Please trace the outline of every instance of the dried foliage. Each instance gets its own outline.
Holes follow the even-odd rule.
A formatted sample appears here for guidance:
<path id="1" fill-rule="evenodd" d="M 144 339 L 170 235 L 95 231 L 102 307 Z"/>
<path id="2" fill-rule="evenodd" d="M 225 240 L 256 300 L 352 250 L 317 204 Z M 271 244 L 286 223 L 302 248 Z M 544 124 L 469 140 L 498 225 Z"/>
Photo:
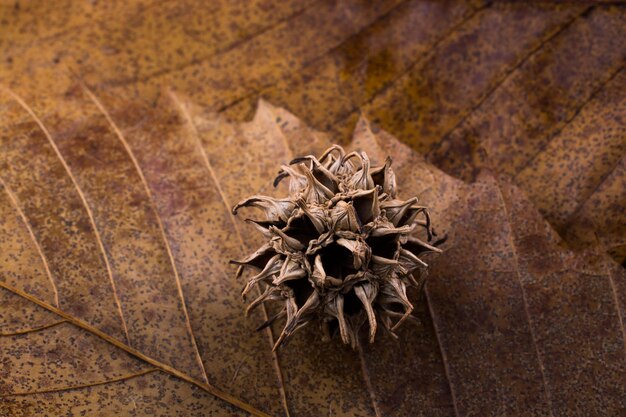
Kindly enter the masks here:
<path id="1" fill-rule="evenodd" d="M 622 266 L 625 244 L 624 25 L 624 6 L 619 4 L 455 1 L 259 1 L 247 2 L 218 1 L 198 6 L 197 2 L 3 2 L 0 6 L 0 382 L 0 416 L 74 415 L 187 416 L 227 415 L 360 416 L 543 415 L 619 415 L 624 408 L 626 274 Z M 231 213 L 231 206 L 254 193 L 280 199 L 290 193 L 285 183 L 271 189 L 277 166 L 302 155 L 318 155 L 338 141 L 350 152 L 366 152 L 373 167 L 385 166 L 385 157 L 392 156 L 398 197 L 417 197 L 430 214 L 440 236 L 448 236 L 442 256 L 420 255 L 430 270 L 422 292 L 409 287 L 406 298 L 415 307 L 394 338 L 381 331 L 370 345 L 368 326 L 362 327 L 356 352 L 338 341 L 324 343 L 314 325 L 293 333 L 287 346 L 272 352 L 286 324 L 282 318 L 258 333 L 254 328 L 281 311 L 262 304 L 246 319 L 240 291 L 246 280 L 234 278 L 236 268 L 228 263 L 262 246 L 264 239 Z M 306 121 L 261 101 L 260 96 L 288 109 Z M 375 124 L 359 118 L 360 110 Z"/>
<path id="2" fill-rule="evenodd" d="M 90 85 L 151 102 L 161 95 L 163 88 L 180 91 L 195 101 L 241 121 L 251 118 L 259 97 L 286 108 L 317 129 L 336 131 L 335 141 L 346 143 L 361 111 L 448 173 L 472 181 L 482 168 L 510 174 L 569 244 L 581 246 L 601 244 L 619 263 L 626 261 L 625 186 L 623 111 L 625 46 L 624 6 L 613 2 L 521 2 L 470 0 L 427 1 L 417 0 L 386 0 L 368 4 L 360 0 L 322 1 L 216 1 L 209 6 L 190 0 L 182 2 L 134 1 L 129 2 L 79 3 L 69 0 L 52 3 L 37 1 L 1 4 L 0 83 L 28 92 L 45 92 L 62 97 L 74 83 L 73 73 Z"/>

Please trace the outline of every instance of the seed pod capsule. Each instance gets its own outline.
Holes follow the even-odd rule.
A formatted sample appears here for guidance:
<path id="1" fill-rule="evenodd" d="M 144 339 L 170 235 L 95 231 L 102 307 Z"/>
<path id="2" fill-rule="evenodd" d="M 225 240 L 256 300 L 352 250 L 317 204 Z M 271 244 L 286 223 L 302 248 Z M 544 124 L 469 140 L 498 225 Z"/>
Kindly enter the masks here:
<path id="1" fill-rule="evenodd" d="M 426 252 L 442 252 L 430 242 L 433 234 L 427 208 L 418 204 L 417 196 L 401 201 L 396 194 L 396 181 L 389 156 L 381 167 L 372 167 L 368 156 L 363 152 L 346 153 L 339 145 L 333 145 L 319 158 L 308 156 L 295 159 L 289 165 L 281 168 L 275 181 L 275 187 L 284 179 L 289 179 L 289 196 L 281 199 L 256 195 L 242 201 L 233 208 L 234 215 L 242 207 L 258 208 L 265 218 L 256 220 L 246 219 L 268 239 L 263 246 L 242 261 L 232 261 L 240 266 L 239 276 L 243 269 L 255 270 L 243 289 L 244 297 L 256 286 L 261 287 L 260 295 L 249 305 L 247 312 L 266 302 L 280 303 L 282 309 L 259 328 L 265 328 L 277 319 L 285 317 L 287 321 L 273 349 L 287 342 L 294 332 L 311 323 L 318 323 L 323 330 L 321 337 L 326 338 L 328 334 L 338 334 L 343 342 L 356 348 L 360 328 L 367 324 L 369 341 L 374 342 L 377 328 L 383 328 L 395 336 L 395 331 L 411 314 L 413 307 L 406 294 L 407 286 L 422 286 L 426 276 L 427 265 L 421 258 Z M 414 236 L 421 231 L 425 238 Z"/>

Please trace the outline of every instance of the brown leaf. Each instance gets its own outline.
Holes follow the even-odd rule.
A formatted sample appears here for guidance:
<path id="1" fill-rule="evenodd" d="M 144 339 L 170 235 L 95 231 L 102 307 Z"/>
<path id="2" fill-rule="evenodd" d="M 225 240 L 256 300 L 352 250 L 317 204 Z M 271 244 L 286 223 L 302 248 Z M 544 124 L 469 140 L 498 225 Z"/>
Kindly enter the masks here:
<path id="1" fill-rule="evenodd" d="M 62 96 L 74 83 L 67 73 L 77 74 L 90 85 L 125 92 L 150 102 L 159 96 L 163 87 L 183 92 L 199 103 L 243 121 L 253 115 L 259 96 L 287 108 L 318 129 L 336 131 L 335 141 L 346 141 L 361 111 L 449 173 L 469 181 L 484 167 L 516 176 L 515 180 L 570 245 L 581 246 L 600 241 L 619 263 L 624 261 L 623 182 L 624 170 L 616 154 L 623 154 L 624 134 L 604 128 L 624 116 L 622 107 L 610 113 L 602 112 L 589 121 L 588 115 L 624 97 L 619 78 L 624 66 L 624 7 L 613 2 L 524 2 L 392 0 L 365 4 L 360 0 L 288 2 L 257 0 L 250 2 L 215 1 L 208 5 L 191 0 L 175 3 L 150 1 L 119 4 L 77 4 L 67 1 L 52 5 L 33 2 L 0 7 L 3 35 L 0 45 L 5 57 L 0 62 L 0 81 L 18 90 L 23 87 Z M 564 166 L 567 147 L 560 144 L 572 134 L 596 129 L 592 160 L 578 168 L 585 170 L 576 183 L 566 186 L 548 178 L 573 177 Z M 554 195 L 567 191 L 569 201 L 547 206 Z M 603 99 L 603 91 L 613 91 L 613 98 Z M 528 178 L 537 171 L 541 181 Z M 579 207 L 573 218 L 571 206 Z"/>
<path id="2" fill-rule="evenodd" d="M 609 414 L 619 412 L 624 390 L 624 270 L 596 250 L 573 252 L 559 248 L 559 238 L 543 220 L 537 211 L 509 181 L 483 173 L 474 185 L 459 185 L 439 172 L 434 174 L 436 179 L 426 187 L 415 168 L 421 161 L 383 131 L 378 136 L 368 130 L 368 140 L 360 145 L 371 152 L 411 155 L 411 161 L 396 167 L 398 178 L 408 178 L 400 191 L 411 194 L 430 188 L 424 195 L 424 203 L 433 207 L 433 222 L 443 224 L 449 236 L 445 254 L 434 262 L 426 293 L 458 414 L 569 415 L 581 410 L 605 410 Z"/>
<path id="3" fill-rule="evenodd" d="M 576 409 L 618 410 L 624 365 L 624 340 L 617 303 L 623 302 L 623 272 L 599 253 L 573 253 L 559 247 L 558 238 L 513 186 L 486 173 L 475 185 L 467 185 L 442 173 L 392 137 L 361 120 L 351 146 L 366 150 L 375 164 L 393 154 L 401 194 L 416 195 L 432 209 L 439 235 L 449 234 L 446 253 L 434 263 L 425 295 L 413 294 L 419 306 L 413 320 L 401 330 L 399 342 L 380 334 L 375 345 L 363 344 L 356 353 L 339 343 L 323 343 L 315 330 L 302 330 L 286 348 L 270 352 L 281 326 L 259 333 L 254 330 L 272 311 L 245 318 L 234 271 L 228 263 L 257 242 L 246 225 L 231 216 L 231 203 L 256 190 L 268 189 L 278 166 L 298 155 L 318 151 L 329 144 L 328 137 L 309 129 L 289 113 L 261 101 L 253 121 L 241 125 L 229 123 L 169 91 L 152 107 L 77 85 L 66 98 L 29 103 L 7 90 L 3 96 L 5 126 L 0 147 L 3 186 L 1 236 L 4 336 L 2 340 L 4 370 L 3 407 L 9 410 L 36 410 L 44 402 L 72 412 L 97 407 L 113 412 L 133 406 L 140 415 L 154 406 L 163 409 L 170 407 L 164 396 L 183 412 L 233 413 L 231 406 L 272 414 L 317 415 L 319 410 L 348 415 L 435 415 L 545 412 L 564 415 Z"/>
<path id="4" fill-rule="evenodd" d="M 527 55 L 456 124 L 428 154 L 430 160 L 447 171 L 468 179 L 482 166 L 514 176 L 516 183 L 528 193 L 530 198 L 556 229 L 574 245 L 582 246 L 591 238 L 580 235 L 596 235 L 619 262 L 623 262 L 626 231 L 623 220 L 624 204 L 624 172 L 622 158 L 626 149 L 626 136 L 624 132 L 624 65 L 626 50 L 619 40 L 626 35 L 623 19 L 623 8 L 607 7 L 589 7 L 572 19 L 547 41 Z M 578 229 L 578 233 L 571 233 L 570 228 Z"/>
<path id="5" fill-rule="evenodd" d="M 624 260 L 624 43 L 623 6 L 613 4 L 389 1 L 366 3 L 359 1 L 255 2 L 54 2 L 16 2 L 0 6 L 0 86 L 0 148 L 0 416 L 61 415 L 344 415 L 348 416 L 549 415 L 617 415 L 624 407 L 626 280 L 624 269 L 603 254 Z M 434 261 L 425 293 L 411 293 L 416 310 L 395 341 L 380 333 L 372 346 L 364 339 L 356 353 L 336 342 L 323 343 L 314 329 L 300 331 L 285 349 L 271 353 L 281 325 L 257 333 L 254 328 L 276 312 L 270 308 L 245 318 L 240 292 L 244 284 L 227 261 L 238 258 L 260 241 L 255 229 L 232 217 L 229 208 L 243 197 L 257 192 L 284 195 L 287 190 L 270 188 L 278 167 L 299 155 L 320 154 L 331 142 L 346 142 L 358 123 L 350 147 L 364 149 L 378 164 L 392 154 L 402 196 L 416 195 L 431 208 L 439 238 L 447 234 L 446 254 Z M 446 172 L 475 183 L 468 185 L 443 173 L 376 125 L 381 125 Z M 261 100 L 261 96 L 305 118 L 305 122 Z M 358 117 L 361 110 L 377 123 Z M 568 249 L 551 227 L 567 240 Z"/>

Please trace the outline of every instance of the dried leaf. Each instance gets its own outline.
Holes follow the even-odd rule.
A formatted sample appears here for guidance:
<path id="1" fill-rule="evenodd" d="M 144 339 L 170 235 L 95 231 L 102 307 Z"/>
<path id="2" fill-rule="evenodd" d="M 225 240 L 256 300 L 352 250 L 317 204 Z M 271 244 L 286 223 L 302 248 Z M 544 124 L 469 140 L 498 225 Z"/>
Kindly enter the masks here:
<path id="1" fill-rule="evenodd" d="M 0 140 L 0 415 L 196 415 L 391 416 L 619 414 L 624 407 L 626 277 L 623 268 L 604 255 L 605 250 L 622 263 L 624 252 L 624 8 L 614 4 L 389 1 L 255 2 L 82 2 L 16 2 L 0 4 L 0 86 Z M 364 329 L 357 354 L 337 341 L 320 342 L 317 331 L 300 330 L 285 348 L 271 352 L 286 319 L 277 310 L 258 308 L 247 319 L 231 259 L 239 259 L 260 243 L 254 226 L 234 219 L 228 208 L 250 194 L 286 195 L 284 188 L 273 194 L 271 183 L 279 168 L 299 156 L 319 155 L 333 142 L 347 142 L 361 111 L 445 170 L 473 183 L 469 185 L 442 173 L 409 148 L 361 118 L 350 146 L 367 151 L 376 167 L 392 155 L 400 195 L 415 195 L 430 208 L 446 253 L 435 261 L 424 292 L 414 289 L 408 295 L 415 309 L 395 339 L 382 335 L 370 346 Z M 259 96 L 290 109 L 307 121 L 260 101 Z M 539 209 L 538 213 L 519 189 L 499 173 L 509 174 Z M 222 115 L 243 121 L 256 113 L 251 123 L 230 123 Z M 568 241 L 569 249 L 539 213 Z M 329 137 L 307 126 L 334 131 Z"/>
<path id="2" fill-rule="evenodd" d="M 163 87 L 179 90 L 213 109 L 243 121 L 253 114 L 259 96 L 290 109 L 316 128 L 337 131 L 336 142 L 349 136 L 360 111 L 428 157 L 429 161 L 453 175 L 472 180 L 483 167 L 516 176 L 515 180 L 569 244 L 579 247 L 597 240 L 621 263 L 625 257 L 623 164 L 618 156 L 624 153 L 624 133 L 610 131 L 610 125 L 623 116 L 623 108 L 609 113 L 595 111 L 623 99 L 624 35 L 624 7 L 610 3 L 448 1 L 392 0 L 367 4 L 357 0 L 289 2 L 258 0 L 250 2 L 219 1 L 200 5 L 193 1 L 180 3 L 78 4 L 68 1 L 53 5 L 34 2 L 0 6 L 3 29 L 0 45 L 6 56 L 0 64 L 0 82 L 18 88 L 27 84 L 30 89 L 62 96 L 74 83 L 65 73 L 76 74 L 92 85 L 130 94 L 150 102 L 160 96 Z M 570 146 L 561 146 L 574 131 L 585 132 L 597 130 L 588 162 L 574 167 L 581 155 L 571 155 L 567 169 L 559 169 Z M 548 179 L 570 178 L 570 169 L 585 169 L 575 184 L 567 185 L 568 200 L 547 206 L 553 195 L 564 192 L 563 183 Z M 601 98 L 610 91 L 613 98 Z M 532 178 L 535 171 L 542 180 Z"/>
<path id="3" fill-rule="evenodd" d="M 605 410 L 609 415 L 622 407 L 622 394 L 626 388 L 623 381 L 625 367 L 624 354 L 624 270 L 596 249 L 574 252 L 560 248 L 560 240 L 520 191 L 507 180 L 483 173 L 475 184 L 464 185 L 425 165 L 418 157 L 385 133 L 374 134 L 366 123 L 362 123 L 357 145 L 373 154 L 378 147 L 380 157 L 388 153 L 405 156 L 396 167 L 399 177 L 411 171 L 414 178 L 426 177 L 417 167 L 432 174 L 433 182 L 405 181 L 399 191 L 407 193 L 424 192 L 424 201 L 431 204 L 435 222 L 448 225 L 447 249 L 440 259 L 435 260 L 426 288 L 426 294 L 455 404 L 455 413 L 463 415 L 531 414 L 568 415 L 583 410 Z M 396 391 L 389 404 L 406 406 L 415 394 L 410 393 L 400 401 Z M 385 382 L 404 371 L 381 366 Z M 375 356 L 389 355 L 393 348 L 374 346 L 375 353 L 370 360 L 375 363 Z"/>
<path id="4" fill-rule="evenodd" d="M 442 260 L 435 260 L 426 289 L 427 301 L 415 291 L 410 295 L 418 309 L 394 341 L 389 335 L 369 346 L 367 331 L 361 332 L 362 344 L 356 354 L 339 343 L 320 341 L 317 332 L 305 328 L 295 333 L 290 344 L 273 354 L 271 350 L 285 322 L 280 318 L 264 333 L 253 330 L 278 311 L 261 311 L 246 320 L 230 261 L 257 243 L 248 237 L 248 224 L 234 220 L 228 208 L 246 193 L 268 191 L 278 164 L 328 145 L 328 138 L 305 127 L 291 115 L 262 102 L 253 121 L 244 125 L 230 124 L 170 92 L 152 108 L 81 86 L 53 107 L 29 103 L 7 91 L 3 96 L 3 120 L 7 121 L 0 144 L 2 181 L 1 285 L 6 302 L 2 312 L 7 334 L 1 338 L 6 374 L 2 406 L 9 410 L 34 410 L 44 400 L 68 411 L 100 407 L 112 412 L 127 406 L 124 394 L 143 401 L 144 408 L 158 398 L 148 387 L 161 386 L 181 410 L 213 410 L 216 414 L 234 412 L 230 406 L 276 414 L 313 415 L 320 407 L 349 415 L 401 415 L 418 408 L 425 415 L 463 413 L 495 414 L 503 402 L 511 413 L 539 410 L 566 413 L 580 407 L 610 412 L 619 408 L 624 342 L 617 302 L 623 302 L 622 271 L 599 253 L 571 253 L 558 246 L 558 238 L 512 185 L 487 174 L 472 186 L 446 176 L 383 131 L 374 131 L 364 119 L 357 128 L 352 148 L 366 150 L 376 165 L 392 154 L 400 192 L 415 195 L 432 208 L 439 236 L 449 235 Z M 589 366 L 595 370 L 587 379 L 573 378 Z M 99 401 L 102 391 L 110 394 L 110 402 Z M 194 400 L 175 400 L 188 391 Z M 21 365 L 27 345 L 29 361 Z"/>

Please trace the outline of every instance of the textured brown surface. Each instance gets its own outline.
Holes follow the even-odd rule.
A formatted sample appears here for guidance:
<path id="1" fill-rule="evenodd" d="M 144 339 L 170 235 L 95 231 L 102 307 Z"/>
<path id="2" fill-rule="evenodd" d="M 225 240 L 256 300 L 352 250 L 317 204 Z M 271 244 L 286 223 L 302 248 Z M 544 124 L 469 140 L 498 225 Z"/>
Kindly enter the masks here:
<path id="1" fill-rule="evenodd" d="M 150 103 L 166 89 L 175 89 L 212 109 L 241 120 L 251 117 L 259 97 L 285 107 L 318 129 L 336 131 L 336 141 L 346 141 L 361 111 L 449 173 L 470 180 L 484 167 L 516 176 L 516 184 L 526 191 L 570 244 L 577 245 L 597 236 L 617 261 L 624 261 L 624 230 L 618 214 L 601 219 L 583 210 L 568 223 L 576 232 L 563 231 L 560 221 L 570 213 L 559 203 L 546 210 L 544 202 L 560 191 L 563 184 L 547 181 L 525 181 L 526 172 L 550 157 L 551 140 L 584 128 L 600 129 L 623 115 L 623 108 L 587 121 L 582 119 L 595 108 L 608 108 L 599 95 L 620 85 L 613 80 L 622 69 L 626 58 L 624 43 L 624 5 L 619 2 L 515 2 L 398 0 L 369 3 L 351 0 L 335 1 L 241 2 L 219 1 L 204 6 L 190 0 L 176 3 L 147 1 L 94 3 L 56 2 L 54 6 L 40 0 L 26 3 L 3 2 L 0 6 L 1 51 L 0 82 L 14 88 L 62 95 L 74 84 L 67 74 L 79 76 L 90 85 L 127 93 Z M 574 193 L 569 204 L 597 207 L 598 211 L 615 212 L 624 205 L 624 196 L 606 184 L 594 193 Z M 622 165 L 594 159 L 587 170 L 602 180 L 623 182 L 624 172 Z M 626 141 L 623 132 L 616 135 L 603 131 L 597 137 L 614 142 L 596 150 L 607 154 Z M 624 101 L 623 88 L 611 100 Z"/>
<path id="2" fill-rule="evenodd" d="M 626 139 L 624 128 L 624 5 L 564 2 L 398 1 L 214 2 L 184 2 L 0 2 L 0 320 L 0 415 L 244 415 L 248 412 L 298 416 L 617 415 L 626 407 L 625 356 L 626 274 L 606 253 L 623 263 L 625 255 Z M 271 182 L 279 165 L 298 155 L 320 152 L 333 142 L 348 142 L 356 125 L 352 147 L 365 149 L 375 161 L 392 154 L 402 195 L 416 195 L 430 207 L 439 236 L 447 234 L 446 253 L 434 263 L 425 295 L 411 294 L 418 307 L 397 343 L 384 335 L 356 352 L 337 343 L 323 344 L 313 329 L 303 330 L 284 350 L 270 352 L 280 326 L 260 333 L 253 330 L 271 310 L 246 318 L 231 260 L 259 243 L 253 230 L 229 214 L 232 203 L 255 192 L 272 193 Z M 261 96 L 302 116 L 303 120 L 261 101 Z M 469 185 L 428 164 L 415 150 L 449 174 L 476 182 Z M 362 110 L 375 124 L 359 118 Z"/>
<path id="3" fill-rule="evenodd" d="M 457 263 L 439 259 L 435 261 L 427 289 L 428 299 L 446 363 L 459 414 L 498 415 L 573 415 L 599 410 L 611 414 L 623 408 L 624 382 L 623 269 L 593 251 L 572 253 L 559 248 L 559 239 L 528 201 L 506 180 L 497 180 L 485 173 L 475 185 L 465 186 L 438 174 L 435 188 L 424 194 L 424 200 L 435 198 L 432 204 L 434 220 L 443 214 L 437 207 L 447 207 L 445 218 L 455 213 L 451 224 L 444 219 L 438 219 L 450 228 L 447 256 L 465 260 Z M 378 135 L 378 145 L 389 151 L 401 151 L 403 146 L 383 134 Z M 404 181 L 407 192 L 416 192 L 430 186 L 420 181 Z M 403 162 L 399 160 L 398 175 L 402 173 Z M 415 167 L 420 162 L 414 159 L 411 166 Z"/>
<path id="4" fill-rule="evenodd" d="M 574 245 L 584 242 L 582 235 L 595 233 L 619 262 L 624 261 L 624 206 L 625 202 L 624 187 L 610 190 L 603 183 L 609 177 L 623 185 L 626 172 L 618 162 L 626 150 L 626 135 L 623 128 L 625 114 L 624 66 L 626 59 L 626 49 L 621 41 L 626 35 L 623 6 L 584 8 L 583 13 L 578 14 L 509 70 L 487 94 L 428 153 L 428 159 L 450 173 L 468 179 L 474 176 L 478 168 L 485 167 L 511 175 L 558 231 Z M 566 232 L 571 227 L 585 230 L 576 234 Z M 580 213 L 580 207 L 587 207 L 587 213 Z"/>
<path id="5" fill-rule="evenodd" d="M 449 235 L 444 257 L 434 260 L 426 295 L 412 294 L 419 307 L 396 341 L 381 333 L 377 345 L 365 345 L 356 352 L 338 343 L 322 343 L 314 327 L 296 334 L 291 344 L 272 355 L 271 348 L 281 324 L 267 333 L 253 331 L 265 314 L 245 319 L 233 268 L 227 261 L 258 244 L 242 221 L 233 219 L 228 208 L 250 190 L 268 190 L 277 165 L 297 154 L 319 151 L 329 144 L 329 136 L 311 130 L 290 114 L 261 101 L 253 121 L 243 124 L 230 123 L 170 91 L 152 107 L 77 85 L 55 108 L 33 107 L 7 92 L 3 95 L 7 117 L 3 146 L 2 248 L 7 259 L 1 266 L 3 293 L 3 407 L 13 413 L 52 402 L 69 412 L 93 407 L 112 412 L 128 405 L 128 396 L 146 400 L 136 415 L 147 413 L 158 392 L 172 396 L 172 414 L 202 410 L 225 413 L 229 405 L 210 394 L 243 408 L 247 403 L 270 414 L 317 415 L 320 408 L 337 415 L 496 415 L 500 414 L 567 415 L 579 409 L 613 413 L 620 409 L 624 391 L 623 270 L 599 249 L 573 253 L 558 246 L 561 241 L 514 185 L 485 173 L 471 186 L 444 174 L 387 133 L 361 119 L 350 147 L 367 151 L 375 163 L 392 154 L 401 192 L 416 195 L 430 207 L 439 235 Z M 106 264 L 80 263 L 82 257 L 95 255 L 75 245 L 60 259 L 54 248 L 63 238 L 99 239 L 110 266 L 112 282 L 103 271 L 106 293 L 95 292 L 92 280 L 71 281 L 89 274 L 65 274 L 71 264 L 106 271 Z M 115 327 L 102 326 L 96 313 L 108 305 L 117 313 L 114 287 L 123 317 L 139 317 L 143 325 L 128 325 L 128 338 Z M 55 226 L 55 216 L 37 222 L 38 207 L 53 207 L 65 226 Z M 22 168 L 24 154 L 38 150 L 27 170 Z M 64 292 L 68 284 L 81 297 L 68 298 Z M 177 398 L 178 390 L 188 391 L 193 401 Z M 104 389 L 111 402 L 99 402 Z M 47 180 L 50 185 L 42 189 L 37 182 Z"/>
<path id="6" fill-rule="evenodd" d="M 590 101 L 575 118 L 547 143 L 544 151 L 532 159 L 517 175 L 516 180 L 525 190 L 547 220 L 562 234 L 575 232 L 588 222 L 596 225 L 590 229 L 603 230 L 599 236 L 604 246 L 613 250 L 616 257 L 624 260 L 626 253 L 623 238 L 626 234 L 626 223 L 623 215 L 626 211 L 626 183 L 623 175 L 626 150 L 626 100 L 626 74 L 622 68 Z M 579 237 L 570 241 L 584 240 Z"/>

